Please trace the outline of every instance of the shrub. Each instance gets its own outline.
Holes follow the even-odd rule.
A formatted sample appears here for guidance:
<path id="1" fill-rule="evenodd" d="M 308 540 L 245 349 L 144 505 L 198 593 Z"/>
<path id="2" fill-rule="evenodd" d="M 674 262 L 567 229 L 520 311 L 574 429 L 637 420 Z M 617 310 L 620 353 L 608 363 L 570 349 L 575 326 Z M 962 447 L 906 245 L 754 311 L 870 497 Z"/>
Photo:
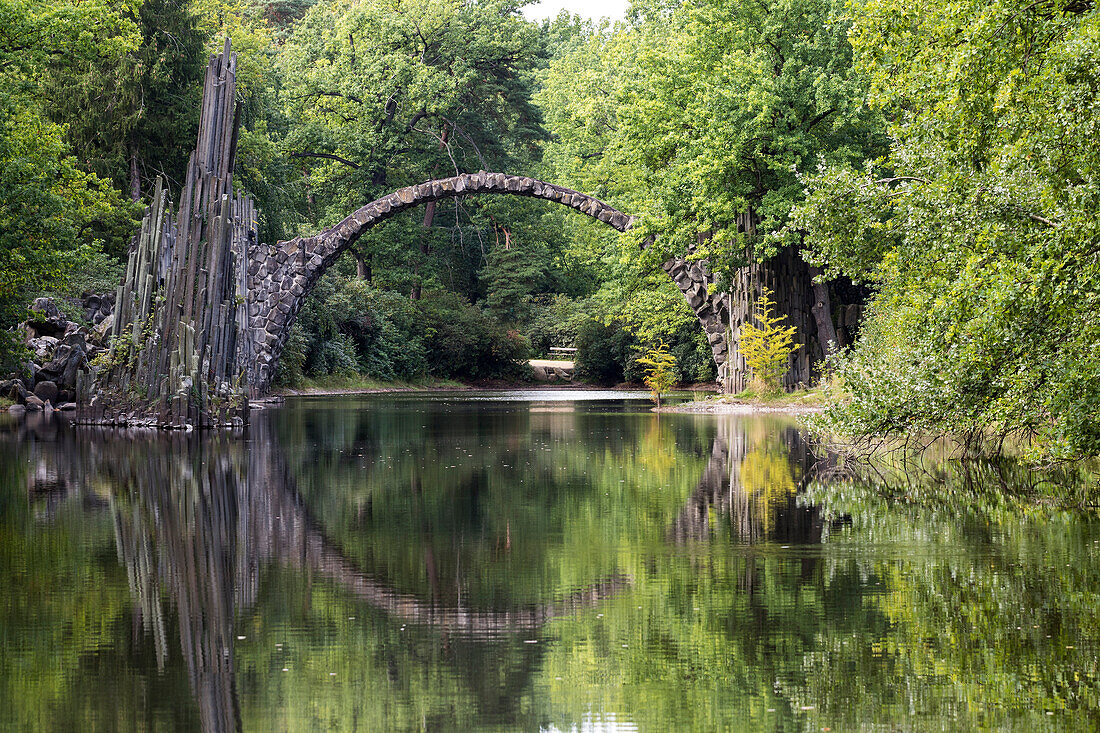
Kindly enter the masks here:
<path id="1" fill-rule="evenodd" d="M 293 387 L 299 385 L 305 377 L 305 364 L 307 351 L 309 347 L 309 338 L 301 324 L 297 322 L 291 329 L 282 354 L 277 363 L 273 381 L 274 386 Z"/>
<path id="2" fill-rule="evenodd" d="M 477 379 L 517 377 L 525 373 L 523 362 L 529 357 L 530 348 L 525 338 L 514 331 L 509 331 L 457 294 L 443 291 L 430 291 L 418 302 L 424 330 L 424 340 L 430 372 L 440 377 Z"/>
<path id="3" fill-rule="evenodd" d="M 756 389 L 762 392 L 776 392 L 782 390 L 782 379 L 787 370 L 787 361 L 790 355 L 799 346 L 793 341 L 796 330 L 794 326 L 785 326 L 780 325 L 788 316 L 773 316 L 774 303 L 771 299 L 771 290 L 763 287 L 761 296 L 757 301 L 753 316 L 761 324 L 758 328 L 750 321 L 742 325 L 739 337 L 741 351 L 751 372 Z"/>
<path id="4" fill-rule="evenodd" d="M 661 403 L 661 395 L 671 389 L 676 384 L 676 359 L 669 351 L 668 346 L 663 342 L 659 342 L 657 347 L 649 349 L 644 356 L 638 358 L 637 363 L 645 368 L 645 383 L 649 388 L 658 407 Z"/>
<path id="5" fill-rule="evenodd" d="M 606 325 L 593 319 L 582 324 L 578 332 L 576 344 L 577 352 L 575 363 L 575 374 L 578 379 L 598 384 L 615 384 L 631 378 L 638 379 L 641 375 L 631 369 L 634 359 L 636 340 L 632 335 L 618 324 Z"/>
<path id="6" fill-rule="evenodd" d="M 423 376 L 429 370 L 419 309 L 415 303 L 399 293 L 371 288 L 364 280 L 350 280 L 340 290 L 356 317 L 346 322 L 340 327 L 354 339 L 358 351 L 361 371 L 371 377 L 382 380 L 413 380 Z"/>

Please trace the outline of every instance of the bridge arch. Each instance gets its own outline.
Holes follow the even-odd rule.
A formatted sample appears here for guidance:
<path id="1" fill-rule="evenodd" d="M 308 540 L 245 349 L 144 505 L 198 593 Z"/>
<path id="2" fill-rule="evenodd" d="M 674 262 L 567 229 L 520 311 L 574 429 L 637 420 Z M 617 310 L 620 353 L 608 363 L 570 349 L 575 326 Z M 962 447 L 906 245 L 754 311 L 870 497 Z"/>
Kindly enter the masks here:
<path id="1" fill-rule="evenodd" d="M 256 394 L 268 391 L 291 327 L 306 298 L 322 274 L 369 229 L 411 208 L 431 202 L 461 196 L 490 193 L 540 198 L 567 206 L 602 222 L 621 232 L 628 232 L 635 219 L 590 195 L 528 177 L 481 171 L 425 182 L 400 189 L 362 207 L 334 226 L 316 235 L 301 237 L 271 245 L 256 244 L 249 248 L 248 280 L 249 284 L 248 333 L 250 343 L 249 383 Z M 727 357 L 721 302 L 708 297 L 707 286 L 713 279 L 705 265 L 676 258 L 664 264 L 664 268 L 680 288 L 702 323 L 720 371 L 724 368 Z"/>

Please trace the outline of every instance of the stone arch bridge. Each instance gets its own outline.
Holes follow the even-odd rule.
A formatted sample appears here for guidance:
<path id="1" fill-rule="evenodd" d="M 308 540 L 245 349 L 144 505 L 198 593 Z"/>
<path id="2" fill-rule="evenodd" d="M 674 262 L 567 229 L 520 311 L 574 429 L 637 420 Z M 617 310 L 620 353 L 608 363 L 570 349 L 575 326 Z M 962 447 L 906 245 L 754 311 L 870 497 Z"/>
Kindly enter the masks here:
<path id="1" fill-rule="evenodd" d="M 298 238 L 271 245 L 251 243 L 248 252 L 248 331 L 246 342 L 249 383 L 255 393 L 261 394 L 268 389 L 291 327 L 306 298 L 322 274 L 370 228 L 410 208 L 444 199 L 477 194 L 504 194 L 544 199 L 567 206 L 602 222 L 621 232 L 629 231 L 634 218 L 589 195 L 527 177 L 481 171 L 405 187 L 364 206 L 333 227 L 316 235 Z M 721 376 L 727 368 L 728 355 L 725 334 L 728 322 L 725 304 L 718 298 L 708 296 L 708 287 L 715 279 L 704 264 L 677 258 L 664 263 L 664 267 L 694 310 L 705 332 Z"/>

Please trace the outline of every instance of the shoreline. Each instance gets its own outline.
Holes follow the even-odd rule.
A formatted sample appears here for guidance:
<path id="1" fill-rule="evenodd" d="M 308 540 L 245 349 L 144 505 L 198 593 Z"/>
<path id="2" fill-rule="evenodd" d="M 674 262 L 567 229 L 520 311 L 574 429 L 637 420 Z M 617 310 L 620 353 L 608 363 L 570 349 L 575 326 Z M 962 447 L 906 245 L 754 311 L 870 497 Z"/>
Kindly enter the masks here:
<path id="1" fill-rule="evenodd" d="M 622 383 L 611 386 L 565 383 L 511 382 L 491 380 L 483 383 L 471 383 L 408 385 L 400 384 L 373 386 L 314 386 L 302 388 L 279 388 L 266 398 L 250 401 L 250 404 L 260 404 L 282 400 L 291 397 L 308 397 L 418 392 L 440 393 L 497 390 L 532 391 L 612 391 L 627 392 L 648 391 L 644 385 L 638 384 Z M 682 392 L 705 392 L 714 390 L 715 385 L 702 384 L 687 386 L 675 391 Z"/>
<path id="2" fill-rule="evenodd" d="M 787 414 L 792 415 L 813 414 L 823 412 L 825 407 L 818 405 L 781 404 L 771 404 L 748 402 L 718 402 L 695 401 L 655 408 L 654 412 L 667 413 L 732 415 L 771 414 Z"/>

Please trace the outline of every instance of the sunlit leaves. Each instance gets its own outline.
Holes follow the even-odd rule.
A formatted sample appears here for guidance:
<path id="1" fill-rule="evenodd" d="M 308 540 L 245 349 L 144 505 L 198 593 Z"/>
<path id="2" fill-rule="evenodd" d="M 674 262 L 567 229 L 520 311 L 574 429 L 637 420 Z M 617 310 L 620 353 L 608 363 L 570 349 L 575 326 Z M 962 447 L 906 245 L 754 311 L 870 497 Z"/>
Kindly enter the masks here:
<path id="1" fill-rule="evenodd" d="M 1095 140 L 1100 129 L 1100 16 L 1095 9 L 1054 9 L 1044 4 L 986 3 L 931 3 L 919 9 L 889 0 L 859 2 L 852 33 L 859 68 L 872 80 L 871 99 L 893 119 L 891 155 L 862 169 L 825 165 L 805 180 L 812 194 L 793 218 L 807 233 L 818 261 L 831 270 L 876 282 L 881 289 L 860 346 L 838 365 L 852 400 L 834 411 L 834 429 L 856 436 L 927 431 L 961 432 L 974 441 L 1016 433 L 1032 438 L 1034 456 L 1072 458 L 1100 452 L 1100 424 L 1092 416 L 1100 388 L 1099 263 L 1095 255 L 1100 237 L 1095 213 L 1100 205 L 1100 161 Z"/>

